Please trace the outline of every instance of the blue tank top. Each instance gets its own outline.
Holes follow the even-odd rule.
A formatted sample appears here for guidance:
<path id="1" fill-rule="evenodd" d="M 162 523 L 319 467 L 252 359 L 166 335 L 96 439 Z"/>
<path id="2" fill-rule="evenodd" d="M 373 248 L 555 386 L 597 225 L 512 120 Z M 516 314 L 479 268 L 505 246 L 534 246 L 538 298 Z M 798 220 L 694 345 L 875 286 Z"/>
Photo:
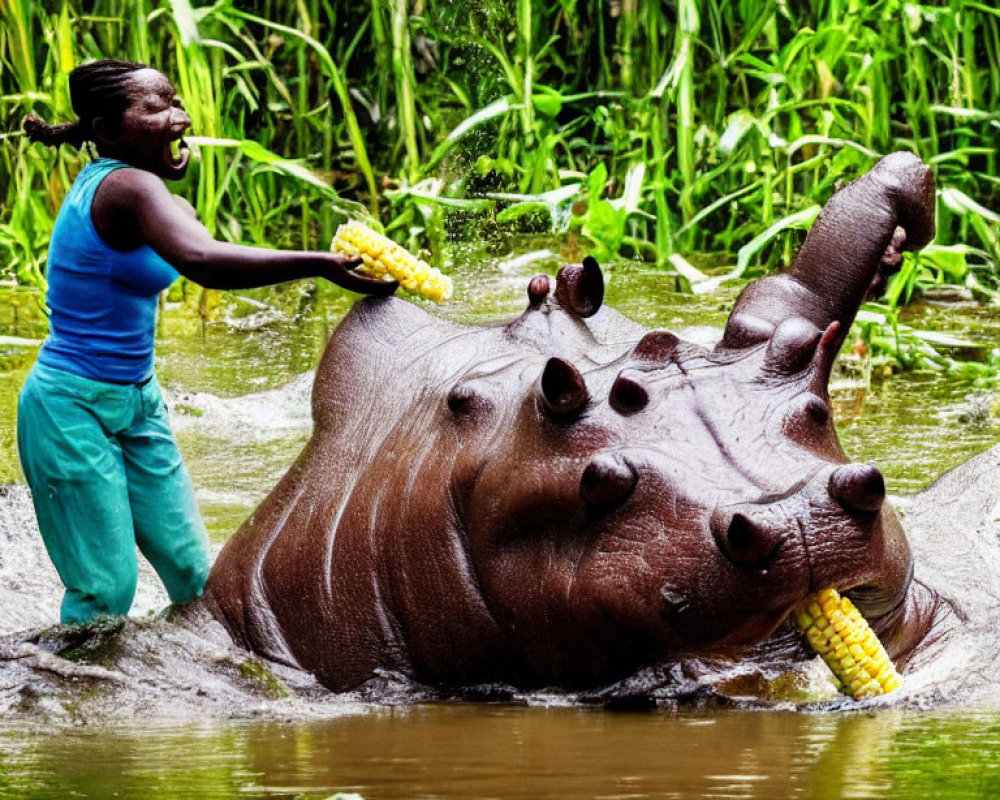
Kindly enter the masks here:
<path id="1" fill-rule="evenodd" d="M 147 244 L 124 252 L 106 245 L 92 224 L 91 211 L 94 194 L 103 179 L 112 171 L 130 165 L 117 160 L 102 158 L 84 167 L 69 190 L 56 219 L 48 253 L 47 272 L 48 287 L 47 302 L 51 312 L 49 333 L 39 353 L 38 362 L 91 379 L 119 383 L 140 383 L 152 376 L 154 365 L 154 339 L 158 294 L 178 278 L 179 273 Z"/>

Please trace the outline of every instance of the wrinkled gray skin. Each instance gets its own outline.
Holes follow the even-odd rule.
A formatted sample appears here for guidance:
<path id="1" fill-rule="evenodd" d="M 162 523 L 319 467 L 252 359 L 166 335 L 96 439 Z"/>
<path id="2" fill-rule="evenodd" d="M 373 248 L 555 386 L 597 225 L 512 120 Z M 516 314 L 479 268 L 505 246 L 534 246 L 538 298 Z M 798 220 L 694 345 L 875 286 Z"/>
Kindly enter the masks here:
<path id="1" fill-rule="evenodd" d="M 302 668 L 336 691 L 354 688 L 384 669 L 436 687 L 458 687 L 495 682 L 526 688 L 555 685 L 574 688 L 597 687 L 663 660 L 754 653 L 809 593 L 828 586 L 846 591 L 876 627 L 894 657 L 903 663 L 927 634 L 938 606 L 936 596 L 912 581 L 912 555 L 876 468 L 846 461 L 830 419 L 827 386 L 831 365 L 859 306 L 894 271 L 901 249 L 918 249 L 933 237 L 934 189 L 932 172 L 912 155 L 897 152 L 830 199 L 787 272 L 749 284 L 736 303 L 720 343 L 713 350 L 683 342 L 667 331 L 648 331 L 603 306 L 603 277 L 594 260 L 563 268 L 554 284 L 544 275 L 530 281 L 528 311 L 506 326 L 472 327 L 445 322 L 399 299 L 360 301 L 332 336 L 317 374 L 313 397 L 314 435 L 295 465 L 222 551 L 209 578 L 207 605 L 239 643 L 273 660 Z M 798 645 L 777 644 L 783 655 Z"/>
<path id="2" fill-rule="evenodd" d="M 1000 691 L 997 633 L 1000 628 L 1000 444 L 995 446 L 948 472 L 917 496 L 901 503 L 903 521 L 911 536 L 915 568 L 915 583 L 932 588 L 939 600 L 933 625 L 911 657 L 906 689 L 923 705 L 977 701 L 995 705 Z"/>

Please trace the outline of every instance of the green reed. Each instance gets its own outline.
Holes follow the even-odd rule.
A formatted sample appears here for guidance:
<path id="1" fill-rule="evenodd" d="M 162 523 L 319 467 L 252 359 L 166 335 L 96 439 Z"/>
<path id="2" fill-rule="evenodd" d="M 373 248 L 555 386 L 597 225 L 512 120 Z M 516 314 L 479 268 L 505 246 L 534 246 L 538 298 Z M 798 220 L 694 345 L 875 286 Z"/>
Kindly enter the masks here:
<path id="1" fill-rule="evenodd" d="M 426 236 L 442 243 L 463 230 L 553 230 L 609 255 L 649 260 L 668 270 L 674 256 L 707 251 L 742 275 L 787 264 L 812 216 L 840 182 L 853 179 L 891 149 L 911 149 L 935 166 L 941 187 L 938 244 L 966 246 L 969 275 L 984 292 L 997 286 L 1000 193 L 995 142 L 1000 125 L 1000 10 L 980 0 L 924 2 L 840 0 L 679 0 L 673 5 L 640 0 L 373 0 L 361 4 L 335 0 L 216 2 L 189 0 L 0 0 L 0 256 L 20 281 L 43 275 L 45 231 L 81 159 L 28 146 L 16 135 L 23 114 L 34 109 L 51 119 L 69 119 L 66 75 L 82 59 L 114 55 L 153 63 L 175 78 L 202 139 L 201 156 L 182 188 L 212 232 L 225 238 L 294 247 L 325 246 L 337 221 L 362 206 L 413 245 Z"/>

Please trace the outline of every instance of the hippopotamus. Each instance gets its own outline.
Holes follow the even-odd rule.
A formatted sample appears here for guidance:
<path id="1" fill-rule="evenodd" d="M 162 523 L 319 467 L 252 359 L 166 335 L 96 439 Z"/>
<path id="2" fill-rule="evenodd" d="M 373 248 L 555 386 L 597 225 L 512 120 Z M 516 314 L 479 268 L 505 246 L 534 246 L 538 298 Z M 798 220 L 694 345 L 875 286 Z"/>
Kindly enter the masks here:
<path id="1" fill-rule="evenodd" d="M 593 257 L 529 280 L 525 313 L 502 325 L 466 325 L 444 320 L 401 298 L 361 299 L 333 332 L 317 371 L 312 398 L 314 432 L 297 461 L 222 550 L 211 572 L 205 595 L 207 606 L 237 642 L 274 661 L 305 669 L 335 691 L 351 690 L 385 670 L 434 686 L 598 687 L 648 666 L 684 657 L 738 657 L 771 639 L 809 594 L 831 586 L 850 596 L 901 666 L 930 632 L 939 599 L 915 579 L 912 552 L 877 467 L 849 461 L 837 440 L 827 387 L 835 357 L 860 306 L 895 270 L 903 250 L 916 250 L 934 238 L 935 187 L 931 170 L 912 154 L 893 153 L 831 196 L 787 271 L 749 283 L 738 297 L 718 342 L 706 347 L 666 330 L 649 330 L 603 305 L 603 273 Z"/>

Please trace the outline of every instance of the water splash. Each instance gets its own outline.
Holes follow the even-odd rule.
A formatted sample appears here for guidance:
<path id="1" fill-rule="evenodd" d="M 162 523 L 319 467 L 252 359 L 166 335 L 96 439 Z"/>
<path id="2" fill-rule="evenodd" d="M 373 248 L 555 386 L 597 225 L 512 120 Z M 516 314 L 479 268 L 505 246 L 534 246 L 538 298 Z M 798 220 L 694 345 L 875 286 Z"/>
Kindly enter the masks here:
<path id="1" fill-rule="evenodd" d="M 48 557 L 38 529 L 28 487 L 19 485 L 0 486 L 0 634 L 55 624 L 58 620 L 63 588 L 55 569 Z M 165 607 L 169 602 L 165 591 L 149 565 L 140 557 L 139 585 L 130 614 L 140 616 Z"/>
<path id="2" fill-rule="evenodd" d="M 170 412 L 171 426 L 179 435 L 191 429 L 200 429 L 222 442 L 243 443 L 283 438 L 290 433 L 309 431 L 312 423 L 310 399 L 315 373 L 307 372 L 296 377 L 280 388 L 228 398 L 205 392 L 175 392 L 165 388 L 163 395 Z"/>

